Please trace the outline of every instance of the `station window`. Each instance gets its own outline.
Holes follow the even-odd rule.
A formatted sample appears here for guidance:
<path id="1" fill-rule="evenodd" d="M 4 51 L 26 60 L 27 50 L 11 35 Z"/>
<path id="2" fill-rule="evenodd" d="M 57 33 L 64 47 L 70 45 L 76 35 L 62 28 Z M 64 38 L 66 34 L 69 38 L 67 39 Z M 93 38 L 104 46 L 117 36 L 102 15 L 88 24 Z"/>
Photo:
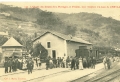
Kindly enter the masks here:
<path id="1" fill-rule="evenodd" d="M 51 43 L 49 42 L 47 42 L 47 48 L 51 48 Z"/>

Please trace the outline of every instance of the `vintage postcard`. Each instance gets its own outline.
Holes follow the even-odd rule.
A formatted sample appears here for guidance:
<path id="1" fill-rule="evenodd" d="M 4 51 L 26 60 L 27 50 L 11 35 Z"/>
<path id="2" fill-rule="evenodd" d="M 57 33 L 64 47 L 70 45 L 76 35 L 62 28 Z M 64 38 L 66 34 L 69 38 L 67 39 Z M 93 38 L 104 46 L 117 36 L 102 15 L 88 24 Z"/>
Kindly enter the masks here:
<path id="1" fill-rule="evenodd" d="M 120 2 L 1 2 L 0 5 L 0 82 L 119 82 L 120 80 L 120 39 Z"/>

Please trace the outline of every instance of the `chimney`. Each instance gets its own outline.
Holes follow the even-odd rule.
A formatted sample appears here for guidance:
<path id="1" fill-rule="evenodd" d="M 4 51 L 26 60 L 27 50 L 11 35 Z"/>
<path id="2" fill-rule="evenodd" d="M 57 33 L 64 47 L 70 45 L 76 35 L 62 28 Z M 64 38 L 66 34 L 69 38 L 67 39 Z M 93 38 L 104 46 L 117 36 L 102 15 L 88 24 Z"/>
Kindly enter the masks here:
<path id="1" fill-rule="evenodd" d="M 35 39 L 37 37 L 37 33 L 35 31 L 34 36 L 35 34 Z"/>
<path id="2" fill-rule="evenodd" d="M 8 35 L 8 31 L 6 31 L 6 35 Z"/>
<path id="3" fill-rule="evenodd" d="M 70 39 L 72 39 L 72 35 L 69 35 Z"/>

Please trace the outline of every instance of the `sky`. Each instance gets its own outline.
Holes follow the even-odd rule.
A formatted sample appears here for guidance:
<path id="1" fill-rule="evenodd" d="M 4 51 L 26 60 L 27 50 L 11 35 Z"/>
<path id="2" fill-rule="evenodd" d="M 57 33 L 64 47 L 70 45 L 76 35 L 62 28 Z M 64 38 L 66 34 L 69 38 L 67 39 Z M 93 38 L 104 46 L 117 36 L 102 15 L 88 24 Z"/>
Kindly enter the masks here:
<path id="1" fill-rule="evenodd" d="M 105 17 L 111 17 L 115 19 L 120 20 L 120 2 L 0 2 L 7 5 L 11 5 L 20 7 L 25 8 L 32 8 L 36 7 L 41 9 L 44 10 L 50 11 L 52 12 L 67 13 L 77 13 L 82 12 L 95 13 L 103 15 Z"/>

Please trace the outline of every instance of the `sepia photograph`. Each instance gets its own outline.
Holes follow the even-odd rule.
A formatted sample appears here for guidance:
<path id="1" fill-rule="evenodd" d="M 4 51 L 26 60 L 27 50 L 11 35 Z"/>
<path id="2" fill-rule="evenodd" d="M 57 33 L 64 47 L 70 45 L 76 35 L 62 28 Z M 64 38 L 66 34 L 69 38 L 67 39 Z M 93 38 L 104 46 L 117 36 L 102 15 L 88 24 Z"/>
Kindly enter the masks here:
<path id="1" fill-rule="evenodd" d="M 120 2 L 0 2 L 0 82 L 120 82 Z"/>

